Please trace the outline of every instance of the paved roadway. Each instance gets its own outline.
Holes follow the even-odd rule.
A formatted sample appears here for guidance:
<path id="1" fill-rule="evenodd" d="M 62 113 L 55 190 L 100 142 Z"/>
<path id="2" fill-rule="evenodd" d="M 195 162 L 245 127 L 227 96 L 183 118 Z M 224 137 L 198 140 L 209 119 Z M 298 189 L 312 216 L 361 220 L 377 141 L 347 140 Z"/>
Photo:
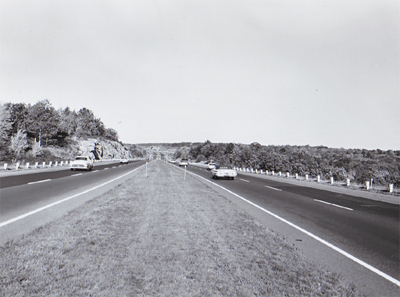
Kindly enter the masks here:
<path id="1" fill-rule="evenodd" d="M 256 175 L 240 174 L 234 181 L 225 179 L 212 180 L 209 171 L 189 165 L 188 170 L 224 187 L 329 242 L 396 279 L 400 280 L 399 247 L 399 205 L 382 202 L 331 191 L 311 188 L 291 183 L 286 183 L 276 179 L 266 179 Z M 125 165 L 115 164 L 96 164 L 94 170 L 90 172 L 82 171 L 71 171 L 67 169 L 54 169 L 0 177 L 0 225 L 9 220 L 41 207 L 100 185 L 131 171 L 143 165 L 143 161 Z M 17 228 L 21 228 L 20 234 L 24 234 L 22 229 L 26 227 L 21 222 L 8 230 L 9 225 L 1 229 L 2 234 L 13 234 Z M 72 204 L 83 203 L 84 199 L 80 196 L 78 200 L 70 201 L 72 209 Z M 51 211 L 40 215 L 52 217 Z M 95 192 L 91 195 L 99 195 Z M 62 208 L 68 206 L 58 206 Z"/>
<path id="2" fill-rule="evenodd" d="M 312 188 L 276 180 L 266 179 L 259 176 L 239 173 L 235 180 L 222 179 L 214 180 L 206 169 L 193 166 L 188 166 L 187 170 L 197 174 L 241 196 L 323 239 L 400 281 L 399 240 L 399 205 L 372 200 L 326 190 Z"/>
<path id="3" fill-rule="evenodd" d="M 72 171 L 68 168 L 56 168 L 40 170 L 28 170 L 17 173 L 7 173 L 7 176 L 0 176 L 0 244 L 4 244 L 8 240 L 28 232 L 64 214 L 87 201 L 101 194 L 105 191 L 115 186 L 124 179 L 119 178 L 141 166 L 146 162 L 140 161 L 122 165 L 118 163 L 96 163 L 92 171 Z M 56 204 L 62 200 L 71 200 L 60 204 L 55 207 L 47 209 L 48 205 Z M 36 212 L 23 219 L 16 219 L 31 213 Z M 35 212 L 40 208 L 46 208 L 46 210 Z"/>

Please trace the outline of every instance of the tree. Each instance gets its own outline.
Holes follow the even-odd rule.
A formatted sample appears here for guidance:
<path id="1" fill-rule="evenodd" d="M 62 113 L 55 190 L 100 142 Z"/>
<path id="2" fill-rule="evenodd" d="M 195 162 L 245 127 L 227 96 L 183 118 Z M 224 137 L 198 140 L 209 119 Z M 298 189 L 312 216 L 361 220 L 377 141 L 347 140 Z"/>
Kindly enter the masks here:
<path id="1" fill-rule="evenodd" d="M 78 116 L 77 136 L 103 136 L 105 132 L 105 127 L 101 120 L 95 117 L 93 112 L 87 108 L 83 108 L 78 111 L 77 117 Z"/>
<path id="2" fill-rule="evenodd" d="M 59 130 L 64 132 L 71 136 L 71 135 L 75 134 L 76 131 L 78 126 L 78 116 L 74 109 L 72 112 L 67 106 L 65 109 L 60 109 L 59 111 L 60 117 Z"/>
<path id="3" fill-rule="evenodd" d="M 111 128 L 107 128 L 106 130 L 105 128 L 104 137 L 106 138 L 113 141 L 117 141 L 118 143 L 118 135 L 117 131 Z"/>
<path id="4" fill-rule="evenodd" d="M 33 157 L 36 157 L 42 153 L 42 149 L 39 145 L 39 144 L 36 140 L 35 138 L 33 144 L 32 142 L 31 148 L 28 153 L 30 155 Z"/>
<path id="5" fill-rule="evenodd" d="M 28 114 L 29 118 L 27 120 L 27 131 L 30 133 L 38 140 L 39 146 L 41 145 L 41 140 L 46 138 L 46 145 L 49 138 L 50 138 L 57 133 L 60 120 L 60 116 L 58 112 L 52 107 L 50 102 L 46 99 L 38 102 L 30 108 L 28 108 Z"/>
<path id="6" fill-rule="evenodd" d="M 17 160 L 21 152 L 25 150 L 28 146 L 27 135 L 22 130 L 18 130 L 17 134 L 12 136 L 11 139 L 9 149 L 10 151 L 13 155 L 13 161 L 14 163 L 16 159 Z"/>
<path id="7" fill-rule="evenodd" d="M 19 131 L 17 130 L 22 130 L 26 131 L 27 125 L 27 120 L 29 116 L 29 114 L 28 107 L 23 103 L 16 103 L 14 104 L 10 103 L 6 103 L 6 109 L 8 110 L 9 114 L 9 121 L 10 121 L 12 125 L 9 136 L 15 134 Z"/>
<path id="8" fill-rule="evenodd" d="M 0 147 L 4 147 L 8 140 L 8 134 L 9 132 L 12 128 L 12 123 L 10 122 L 10 118 L 11 116 L 5 105 L 0 105 Z"/>

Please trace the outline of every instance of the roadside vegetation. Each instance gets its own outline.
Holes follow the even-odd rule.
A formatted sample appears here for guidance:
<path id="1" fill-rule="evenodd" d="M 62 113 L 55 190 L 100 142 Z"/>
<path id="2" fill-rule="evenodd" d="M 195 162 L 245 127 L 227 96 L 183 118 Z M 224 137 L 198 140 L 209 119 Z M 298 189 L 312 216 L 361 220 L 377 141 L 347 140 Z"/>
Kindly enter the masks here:
<path id="1" fill-rule="evenodd" d="M 187 142 L 163 144 L 123 144 L 119 139 L 117 131 L 111 128 L 107 128 L 104 124 L 90 109 L 82 108 L 78 111 L 72 110 L 68 107 L 56 110 L 48 100 L 42 100 L 33 105 L 21 103 L 7 103 L 0 106 L 0 162 L 56 161 L 66 156 L 70 157 L 77 151 L 78 141 L 90 138 L 115 142 L 122 146 L 133 157 L 143 157 L 154 158 L 159 154 L 164 158 L 172 158 L 177 159 L 185 157 L 195 161 L 213 161 L 238 167 L 242 167 L 279 172 L 289 172 L 293 174 L 315 176 L 319 175 L 323 179 L 333 178 L 344 181 L 349 178 L 351 182 L 362 184 L 366 181 L 373 181 L 374 185 L 387 186 L 392 183 L 396 188 L 400 188 L 400 151 L 333 148 L 322 146 L 287 146 L 262 145 L 256 142 L 249 144 L 225 143 L 213 143 L 209 141 L 202 143 L 191 143 Z M 95 159 L 103 159 L 102 150 L 93 149 Z"/>
<path id="2" fill-rule="evenodd" d="M 309 261 L 281 236 L 248 215 L 238 207 L 206 185 L 191 176 L 183 180 L 181 171 L 163 162 L 150 162 L 148 169 L 148 179 L 142 174 L 137 174 L 131 179 L 62 218 L 0 248 L 0 296 L 7 296 L 316 296 L 361 296 L 349 279 L 344 279 L 338 274 L 325 270 Z"/>
<path id="3" fill-rule="evenodd" d="M 71 157 L 71 153 L 76 153 L 79 140 L 84 140 L 89 138 L 118 143 L 123 146 L 119 139 L 117 131 L 111 128 L 107 128 L 101 120 L 94 115 L 93 111 L 84 107 L 78 111 L 72 110 L 68 107 L 57 110 L 52 106 L 49 100 L 42 100 L 33 105 L 22 103 L 6 103 L 0 106 L 0 161 L 14 162 L 19 161 L 54 161 L 64 157 Z M 143 157 L 142 152 L 134 145 L 128 145 L 126 148 L 132 156 Z M 93 154 L 96 159 L 101 159 L 103 156 L 94 149 Z"/>
<path id="4" fill-rule="evenodd" d="M 176 150 L 172 158 L 178 158 L 185 157 L 197 162 L 204 161 L 214 161 L 218 163 L 227 164 L 238 167 L 242 167 L 279 172 L 284 172 L 297 173 L 303 176 L 307 174 L 311 176 L 315 176 L 319 175 L 323 178 L 328 179 L 333 176 L 335 180 L 340 180 L 345 181 L 347 178 L 354 182 L 362 184 L 372 179 L 375 185 L 383 185 L 394 184 L 395 187 L 400 187 L 400 151 L 383 151 L 379 149 L 374 150 L 358 149 L 330 148 L 323 146 L 311 147 L 313 146 L 275 146 L 271 145 L 265 146 L 255 142 L 249 145 L 232 143 L 213 143 L 207 141 L 203 143 L 197 143 L 186 146 L 183 145 Z"/>

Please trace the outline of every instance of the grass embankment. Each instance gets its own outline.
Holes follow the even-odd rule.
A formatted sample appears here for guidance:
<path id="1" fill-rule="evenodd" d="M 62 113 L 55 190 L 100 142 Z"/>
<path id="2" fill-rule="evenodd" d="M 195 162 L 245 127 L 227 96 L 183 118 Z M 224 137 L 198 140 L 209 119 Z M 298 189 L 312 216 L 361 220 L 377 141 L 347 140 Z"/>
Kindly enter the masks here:
<path id="1" fill-rule="evenodd" d="M 0 266 L 0 291 L 2 296 L 132 296 L 136 295 L 155 296 L 249 296 L 254 295 L 277 296 L 356 296 L 355 288 L 344 286 L 339 276 L 322 270 L 302 257 L 296 250 L 281 238 L 206 185 L 188 175 L 184 182 L 182 172 L 162 162 L 149 164 L 149 178 L 139 175 L 64 217 L 39 229 L 23 238 L 9 243 L 1 249 Z"/>

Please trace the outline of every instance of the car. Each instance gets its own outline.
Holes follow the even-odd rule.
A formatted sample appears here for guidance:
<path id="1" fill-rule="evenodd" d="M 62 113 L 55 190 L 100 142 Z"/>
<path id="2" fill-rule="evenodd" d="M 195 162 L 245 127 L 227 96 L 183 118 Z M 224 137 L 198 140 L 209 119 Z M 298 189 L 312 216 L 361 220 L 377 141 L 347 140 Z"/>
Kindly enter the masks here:
<path id="1" fill-rule="evenodd" d="M 211 172 L 212 178 L 216 179 L 225 177 L 233 180 L 237 175 L 237 173 L 235 169 L 234 169 L 230 166 L 218 166 L 217 164 L 216 168 L 212 169 Z"/>
<path id="2" fill-rule="evenodd" d="M 207 163 L 207 170 L 211 170 L 216 168 L 217 164 L 212 162 L 211 161 L 208 165 Z"/>
<path id="3" fill-rule="evenodd" d="M 183 159 L 179 162 L 179 166 L 188 166 L 189 165 L 188 160 L 189 159 Z"/>
<path id="4" fill-rule="evenodd" d="M 128 164 L 129 162 L 129 160 L 127 159 L 120 159 L 120 164 Z"/>
<path id="5" fill-rule="evenodd" d="M 74 160 L 70 162 L 70 169 L 72 170 L 76 170 L 80 169 L 85 170 L 89 170 L 89 171 L 93 169 L 93 160 L 88 156 L 76 156 Z"/>

